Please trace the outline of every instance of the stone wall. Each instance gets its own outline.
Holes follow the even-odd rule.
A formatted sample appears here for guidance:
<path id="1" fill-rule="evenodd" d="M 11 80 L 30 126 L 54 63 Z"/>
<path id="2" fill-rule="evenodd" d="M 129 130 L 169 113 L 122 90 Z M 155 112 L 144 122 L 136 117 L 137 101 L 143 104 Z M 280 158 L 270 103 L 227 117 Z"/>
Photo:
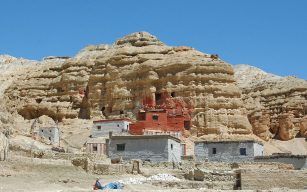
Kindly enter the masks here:
<path id="1" fill-rule="evenodd" d="M 287 156 L 283 156 L 273 155 L 274 156 L 270 156 L 256 157 L 255 160 L 257 162 L 275 162 L 280 163 L 291 164 L 293 165 L 295 169 L 307 169 L 307 156 L 291 155 Z"/>
<path id="2" fill-rule="evenodd" d="M 129 173 L 129 170 L 131 173 L 131 167 L 130 165 L 116 164 L 110 164 L 96 163 L 94 164 L 93 173 L 101 175 L 118 175 L 125 174 Z"/>
<path id="3" fill-rule="evenodd" d="M 252 170 L 242 170 L 241 173 L 241 179 L 242 189 L 245 190 L 256 190 L 254 189 L 266 190 L 274 188 L 278 188 L 299 189 L 306 189 L 307 183 L 307 172 L 305 171 L 289 170 L 268 170 L 258 169 L 254 169 Z"/>

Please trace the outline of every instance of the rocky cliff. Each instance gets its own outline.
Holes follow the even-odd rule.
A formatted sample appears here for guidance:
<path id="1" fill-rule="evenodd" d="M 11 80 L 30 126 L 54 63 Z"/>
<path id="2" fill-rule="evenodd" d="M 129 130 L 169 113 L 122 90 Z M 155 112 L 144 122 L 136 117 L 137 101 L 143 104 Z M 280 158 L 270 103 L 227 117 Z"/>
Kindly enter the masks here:
<path id="1" fill-rule="evenodd" d="M 149 33 L 143 32 L 137 32 L 117 40 L 113 45 L 99 45 L 89 46 L 80 51 L 74 58 L 48 57 L 42 61 L 31 64 L 30 69 L 24 69 L 22 74 L 12 80 L 5 89 L 6 107 L 11 114 L 16 112 L 26 119 L 33 119 L 43 115 L 47 115 L 55 120 L 62 121 L 63 119 L 74 118 L 90 119 L 97 118 L 109 118 L 123 116 L 134 118 L 136 110 L 142 107 L 141 102 L 144 97 L 167 91 L 173 96 L 181 99 L 194 106 L 193 119 L 194 129 L 203 134 L 213 133 L 218 134 L 251 134 L 252 128 L 247 117 L 247 112 L 241 98 L 241 91 L 236 85 L 232 66 L 221 60 L 215 55 L 206 54 L 189 47 L 174 47 L 168 46 Z"/>
<path id="2" fill-rule="evenodd" d="M 307 81 L 305 80 L 294 77 L 282 77 L 267 73 L 257 68 L 246 65 L 234 65 L 236 83 L 240 88 L 242 90 L 244 103 L 248 111 L 248 116 L 253 128 L 254 135 L 255 134 L 263 139 L 268 140 L 272 137 L 283 140 L 289 140 L 295 137 L 307 137 Z"/>

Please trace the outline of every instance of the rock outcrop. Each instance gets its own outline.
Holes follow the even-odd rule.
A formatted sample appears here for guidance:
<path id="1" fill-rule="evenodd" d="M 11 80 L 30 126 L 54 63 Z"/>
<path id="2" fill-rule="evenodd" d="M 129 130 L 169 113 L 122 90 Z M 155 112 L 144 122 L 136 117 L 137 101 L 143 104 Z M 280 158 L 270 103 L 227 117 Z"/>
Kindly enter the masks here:
<path id="1" fill-rule="evenodd" d="M 43 115 L 47 115 L 60 122 L 63 118 L 82 118 L 86 119 L 97 118 L 109 118 L 123 116 L 134 117 L 135 112 L 142 107 L 142 98 L 166 91 L 174 96 L 194 105 L 193 124 L 200 134 L 250 134 L 252 128 L 247 118 L 247 113 L 241 98 L 240 89 L 236 86 L 232 66 L 219 59 L 216 55 L 205 54 L 189 47 L 169 47 L 147 32 L 138 32 L 126 36 L 118 40 L 113 45 L 101 45 L 89 46 L 84 49 L 73 58 L 66 58 L 48 57 L 31 69 L 31 73 L 26 72 L 20 79 L 12 82 L 5 91 L 5 95 L 8 99 L 7 105 L 10 112 L 16 111 L 26 119 L 33 119 Z"/>
<path id="2" fill-rule="evenodd" d="M 239 65 L 234 66 L 235 74 L 235 78 L 239 87 L 242 90 L 244 102 L 249 114 L 249 119 L 253 127 L 253 132 L 263 139 L 267 140 L 273 137 L 283 140 L 289 140 L 295 137 L 306 137 L 306 133 L 307 103 L 307 81 L 293 77 L 282 77 L 267 73 L 254 67 L 246 65 Z"/>
<path id="3" fill-rule="evenodd" d="M 8 157 L 9 146 L 9 142 L 5 135 L 4 134 L 0 132 L 0 161 L 3 161 L 7 159 Z"/>
<path id="4" fill-rule="evenodd" d="M 305 117 L 301 119 L 300 126 L 300 135 L 306 138 L 307 138 L 307 118 L 305 115 Z"/>

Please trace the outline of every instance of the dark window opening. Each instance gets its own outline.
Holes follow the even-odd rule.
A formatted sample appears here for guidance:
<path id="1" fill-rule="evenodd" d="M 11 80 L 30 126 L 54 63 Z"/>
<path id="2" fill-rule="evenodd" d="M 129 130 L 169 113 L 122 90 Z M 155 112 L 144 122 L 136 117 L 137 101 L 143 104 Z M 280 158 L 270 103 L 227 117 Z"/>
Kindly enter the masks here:
<path id="1" fill-rule="evenodd" d="M 50 130 L 50 134 L 52 131 L 53 130 Z"/>
<path id="2" fill-rule="evenodd" d="M 101 130 L 101 126 L 97 126 L 97 130 Z"/>
<path id="3" fill-rule="evenodd" d="M 98 149 L 97 144 L 93 144 L 93 151 L 96 151 L 94 152 L 98 151 Z"/>
<path id="4" fill-rule="evenodd" d="M 154 121 L 158 121 L 159 116 L 157 115 L 152 115 L 152 118 Z"/>
<path id="5" fill-rule="evenodd" d="M 118 144 L 116 145 L 117 147 L 117 151 L 125 151 L 125 144 Z"/>
<path id="6" fill-rule="evenodd" d="M 173 144 L 171 144 L 171 150 L 173 150 Z"/>
<path id="7" fill-rule="evenodd" d="M 216 154 L 217 152 L 216 148 L 212 148 L 212 154 Z"/>
<path id="8" fill-rule="evenodd" d="M 234 190 L 241 190 L 241 172 L 237 172 L 236 175 L 236 180 L 234 188 Z"/>
<path id="9" fill-rule="evenodd" d="M 49 137 L 49 141 L 51 141 L 51 137 Z"/>
<path id="10" fill-rule="evenodd" d="M 43 130 L 40 131 L 43 132 Z"/>
<path id="11" fill-rule="evenodd" d="M 171 97 L 175 97 L 176 93 L 175 95 L 175 92 L 171 92 Z"/>
<path id="12" fill-rule="evenodd" d="M 105 111 L 105 107 L 102 107 L 101 110 L 102 112 Z"/>
<path id="13" fill-rule="evenodd" d="M 117 124 L 117 127 L 119 127 L 119 124 Z"/>
<path id="14" fill-rule="evenodd" d="M 156 104 L 159 104 L 161 99 L 161 93 L 155 93 L 155 98 Z"/>
<path id="15" fill-rule="evenodd" d="M 245 155 L 246 157 L 246 148 L 240 148 L 240 155 Z"/>
<path id="16" fill-rule="evenodd" d="M 186 130 L 190 130 L 191 126 L 191 125 L 190 121 L 184 121 L 184 127 Z"/>
<path id="17" fill-rule="evenodd" d="M 138 114 L 138 120 L 146 120 L 146 113 L 144 112 L 142 112 Z"/>
<path id="18" fill-rule="evenodd" d="M 120 110 L 120 114 L 124 114 L 124 111 L 122 110 Z"/>

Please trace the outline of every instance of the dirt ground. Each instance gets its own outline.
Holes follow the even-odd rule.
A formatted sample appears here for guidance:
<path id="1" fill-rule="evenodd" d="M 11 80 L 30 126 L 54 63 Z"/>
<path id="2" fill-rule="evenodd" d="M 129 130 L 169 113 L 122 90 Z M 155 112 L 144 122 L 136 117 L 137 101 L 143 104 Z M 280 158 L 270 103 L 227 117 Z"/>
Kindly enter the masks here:
<path id="1" fill-rule="evenodd" d="M 99 177 L 102 184 L 105 184 L 109 182 L 118 180 L 123 179 L 127 177 L 132 177 L 132 175 L 124 175 L 120 176 L 110 175 L 96 175 L 88 173 L 81 169 L 76 167 L 64 165 L 48 165 L 42 164 L 38 165 L 26 163 L 18 161 L 9 161 L 7 162 L 1 162 L 0 167 L 1 172 L 0 175 L 0 192 L 7 192 L 11 191 L 18 192 L 63 192 L 86 191 L 93 191 L 92 186 L 95 181 L 96 177 Z M 159 190 L 159 188 L 154 186 L 148 186 L 148 183 L 143 185 L 125 185 L 125 191 L 143 191 L 146 189 L 150 188 L 154 190 Z"/>
<path id="2" fill-rule="evenodd" d="M 113 181 L 124 180 L 128 178 L 139 177 L 141 175 L 97 175 L 85 172 L 83 169 L 69 165 L 42 164 L 35 162 L 29 162 L 22 158 L 13 158 L 8 161 L 0 162 L 0 192 L 74 192 L 93 191 L 92 186 L 96 178 L 99 177 L 103 185 Z M 188 182 L 185 180 L 181 180 L 178 182 L 151 183 L 137 184 L 126 184 L 122 190 L 108 190 L 111 191 L 147 191 L 145 192 L 153 191 L 196 191 L 222 191 L 220 190 L 210 190 L 199 187 L 192 187 L 195 186 L 199 186 L 199 182 L 194 181 L 190 184 L 191 188 L 183 189 L 179 182 Z M 289 189 L 273 189 L 272 191 L 290 191 Z M 296 191 L 298 190 L 291 190 Z"/>

